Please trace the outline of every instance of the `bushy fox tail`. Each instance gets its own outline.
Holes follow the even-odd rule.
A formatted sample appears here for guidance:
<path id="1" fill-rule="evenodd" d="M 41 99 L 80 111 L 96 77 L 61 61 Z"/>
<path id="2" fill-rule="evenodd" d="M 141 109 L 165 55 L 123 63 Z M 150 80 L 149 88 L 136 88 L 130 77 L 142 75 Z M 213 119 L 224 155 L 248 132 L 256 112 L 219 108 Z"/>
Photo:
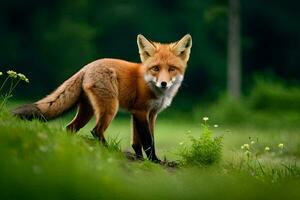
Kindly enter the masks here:
<path id="1" fill-rule="evenodd" d="M 48 120 L 54 118 L 58 116 L 72 107 L 77 103 L 82 91 L 82 82 L 84 71 L 82 70 L 77 73 L 67 80 L 61 85 L 53 92 L 49 95 L 42 99 L 32 104 L 20 106 L 12 111 L 13 115 L 21 118 L 30 120 L 36 118 L 43 120 Z"/>

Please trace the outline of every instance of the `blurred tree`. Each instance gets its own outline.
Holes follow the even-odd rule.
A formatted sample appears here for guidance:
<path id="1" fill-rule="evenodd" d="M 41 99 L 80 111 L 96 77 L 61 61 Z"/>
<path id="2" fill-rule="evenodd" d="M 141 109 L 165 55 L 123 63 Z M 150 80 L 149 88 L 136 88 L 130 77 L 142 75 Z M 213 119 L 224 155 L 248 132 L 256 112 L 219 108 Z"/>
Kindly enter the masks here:
<path id="1" fill-rule="evenodd" d="M 154 41 L 167 42 L 176 41 L 186 33 L 190 33 L 193 38 L 193 48 L 182 90 L 178 96 L 198 97 L 202 100 L 211 100 L 217 97 L 221 92 L 226 90 L 226 82 L 230 80 L 232 87 L 236 87 L 237 94 L 241 94 L 241 84 L 244 93 L 251 88 L 253 81 L 253 74 L 269 72 L 288 81 L 300 81 L 299 56 L 300 42 L 299 9 L 300 1 L 288 0 L 284 1 L 280 0 L 265 1 L 257 0 L 236 0 L 243 9 L 240 18 L 242 26 L 241 33 L 232 38 L 240 37 L 242 53 L 237 53 L 239 46 L 230 48 L 235 52 L 233 59 L 244 58 L 234 63 L 241 63 L 242 67 L 239 71 L 233 70 L 237 75 L 230 79 L 227 75 L 227 51 L 229 56 L 228 38 L 233 34 L 228 35 L 229 5 L 229 0 L 208 0 L 204 1 L 194 0 L 114 0 L 45 0 L 41 1 L 35 0 L 10 0 L 0 2 L 0 71 L 4 71 L 12 68 L 27 75 L 30 79 L 31 84 L 22 86 L 17 89 L 16 96 L 19 97 L 36 99 L 50 92 L 62 82 L 83 66 L 93 60 L 105 57 L 112 57 L 139 62 L 139 58 L 136 44 L 136 35 L 140 33 Z M 30 87 L 31 96 L 27 95 Z M 242 80 L 240 74 L 244 75 Z M 194 98 L 189 99 L 195 102 Z"/>
<path id="2" fill-rule="evenodd" d="M 241 95 L 241 66 L 240 43 L 240 1 L 238 0 L 229 0 L 229 8 L 228 35 L 228 41 L 227 64 L 227 83 L 228 91 L 229 95 L 237 99 L 239 99 Z"/>

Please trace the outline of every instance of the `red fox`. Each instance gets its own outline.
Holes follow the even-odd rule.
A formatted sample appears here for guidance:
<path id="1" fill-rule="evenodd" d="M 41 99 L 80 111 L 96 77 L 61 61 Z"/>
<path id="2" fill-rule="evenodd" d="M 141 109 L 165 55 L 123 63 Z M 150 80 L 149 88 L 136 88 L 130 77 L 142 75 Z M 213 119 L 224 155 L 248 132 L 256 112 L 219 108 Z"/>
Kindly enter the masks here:
<path id="1" fill-rule="evenodd" d="M 106 58 L 97 60 L 88 64 L 57 88 L 54 92 L 42 99 L 32 104 L 19 107 L 13 110 L 13 114 L 23 119 L 28 119 L 37 118 L 45 120 L 53 119 L 72 107 L 78 105 L 77 113 L 73 120 L 66 126 L 68 131 L 75 132 L 87 124 L 94 114 L 96 118 L 96 124 L 92 132 L 93 136 L 105 144 L 104 133 L 115 116 L 120 107 L 130 112 L 132 116 L 133 131 L 132 146 L 138 159 L 143 157 L 142 148 L 146 154 L 148 159 L 157 162 L 161 162 L 155 154 L 154 141 L 154 127 L 157 115 L 161 111 L 170 105 L 172 100 L 179 88 L 183 79 L 192 46 L 192 36 L 188 34 L 176 42 L 168 44 L 157 43 L 146 39 L 143 35 L 137 35 L 137 41 L 141 63 L 136 63 L 128 62 L 123 60 Z"/>

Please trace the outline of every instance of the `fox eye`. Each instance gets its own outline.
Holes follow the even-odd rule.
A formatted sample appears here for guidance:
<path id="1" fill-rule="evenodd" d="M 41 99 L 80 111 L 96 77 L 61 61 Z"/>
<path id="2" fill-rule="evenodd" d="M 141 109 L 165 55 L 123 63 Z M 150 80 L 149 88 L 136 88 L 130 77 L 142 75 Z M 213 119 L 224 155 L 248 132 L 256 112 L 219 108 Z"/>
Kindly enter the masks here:
<path id="1" fill-rule="evenodd" d="M 152 71 L 157 72 L 161 69 L 157 66 L 155 66 L 151 68 Z"/>
<path id="2" fill-rule="evenodd" d="M 170 66 L 172 67 L 169 67 L 169 72 L 173 72 L 177 70 L 176 69 L 174 66 Z"/>

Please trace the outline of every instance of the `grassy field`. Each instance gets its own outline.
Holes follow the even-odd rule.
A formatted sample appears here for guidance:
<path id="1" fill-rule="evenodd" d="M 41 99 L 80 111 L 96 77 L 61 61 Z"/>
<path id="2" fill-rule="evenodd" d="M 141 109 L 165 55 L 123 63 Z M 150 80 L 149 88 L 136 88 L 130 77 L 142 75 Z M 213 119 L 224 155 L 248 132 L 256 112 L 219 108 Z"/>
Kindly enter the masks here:
<path id="1" fill-rule="evenodd" d="M 206 199 L 295 199 L 300 197 L 300 170 L 299 166 L 300 156 L 300 129 L 294 126 L 281 128 L 277 126 L 258 127 L 240 124 L 236 126 L 223 124 L 212 119 L 208 121 L 211 130 L 215 136 L 224 135 L 222 157 L 220 162 L 207 166 L 190 165 L 186 163 L 174 168 L 163 166 L 146 161 L 129 161 L 122 152 L 104 148 L 91 137 L 90 131 L 94 125 L 93 120 L 75 136 L 66 132 L 64 127 L 71 118 L 71 114 L 48 123 L 22 121 L 11 117 L 8 113 L 4 112 L 0 116 L 0 154 L 1 158 L 0 177 L 1 199 L 119 199 Z M 155 135 L 156 145 L 158 156 L 170 160 L 182 161 L 180 154 L 182 148 L 190 148 L 190 135 L 196 138 L 201 135 L 201 124 L 204 120 L 180 114 L 171 117 L 167 114 L 158 118 Z M 106 133 L 106 137 L 113 141 L 120 141 L 121 151 L 130 150 L 130 118 L 126 115 L 121 115 L 116 118 Z M 277 147 L 281 142 L 284 146 L 283 148 Z M 244 143 L 249 145 L 249 151 L 245 147 Z M 269 147 L 270 151 L 265 151 L 265 147 Z M 219 124 L 216 129 L 215 124 Z"/>

